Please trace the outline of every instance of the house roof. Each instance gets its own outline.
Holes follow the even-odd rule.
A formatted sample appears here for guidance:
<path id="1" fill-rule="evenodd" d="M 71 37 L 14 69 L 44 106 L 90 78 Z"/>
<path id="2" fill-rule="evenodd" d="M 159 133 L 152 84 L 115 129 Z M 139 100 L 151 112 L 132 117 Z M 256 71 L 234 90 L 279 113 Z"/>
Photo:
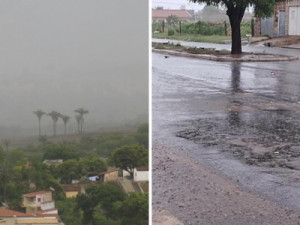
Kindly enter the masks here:
<path id="1" fill-rule="evenodd" d="M 95 176 L 99 175 L 108 174 L 110 173 L 119 171 L 119 169 L 111 169 L 113 170 L 108 170 L 103 172 L 99 172 L 93 171 L 88 173 L 87 176 Z"/>
<path id="2" fill-rule="evenodd" d="M 152 18 L 166 18 L 172 15 L 182 19 L 191 19 L 192 17 L 190 13 L 186 10 L 170 10 L 156 9 L 152 9 Z"/>
<path id="3" fill-rule="evenodd" d="M 71 192 L 78 191 L 78 193 L 81 189 L 80 186 L 76 185 L 68 185 L 64 186 L 64 191 L 67 192 Z"/>
<path id="4" fill-rule="evenodd" d="M 148 167 L 137 167 L 136 170 L 139 171 L 148 171 L 149 170 Z"/>
<path id="5" fill-rule="evenodd" d="M 54 217 L 50 218 L 34 218 L 22 219 L 18 219 L 16 220 L 16 224 L 58 224 L 58 220 Z"/>
<path id="6" fill-rule="evenodd" d="M 35 192 L 29 193 L 22 195 L 25 197 L 30 197 L 28 198 L 32 197 L 36 197 L 34 196 L 48 193 L 53 193 L 50 191 L 38 191 L 40 192 Z"/>
<path id="7" fill-rule="evenodd" d="M 3 208 L 0 208 L 0 217 L 15 217 L 13 216 L 22 217 L 30 217 L 31 215 L 20 212 L 7 209 Z"/>

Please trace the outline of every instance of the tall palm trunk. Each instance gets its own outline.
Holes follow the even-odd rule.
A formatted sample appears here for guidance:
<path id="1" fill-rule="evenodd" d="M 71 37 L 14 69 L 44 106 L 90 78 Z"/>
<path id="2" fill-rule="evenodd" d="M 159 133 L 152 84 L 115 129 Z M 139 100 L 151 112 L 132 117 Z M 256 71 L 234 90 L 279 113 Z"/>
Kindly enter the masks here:
<path id="1" fill-rule="evenodd" d="M 37 119 L 39 120 L 39 139 L 41 136 L 41 118 Z"/>

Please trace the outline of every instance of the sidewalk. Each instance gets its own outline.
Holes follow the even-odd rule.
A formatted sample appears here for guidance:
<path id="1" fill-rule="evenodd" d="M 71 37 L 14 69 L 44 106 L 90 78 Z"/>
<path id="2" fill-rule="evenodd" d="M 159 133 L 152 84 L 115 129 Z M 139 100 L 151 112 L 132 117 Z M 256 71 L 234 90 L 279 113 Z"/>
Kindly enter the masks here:
<path id="1" fill-rule="evenodd" d="M 251 45 L 264 45 L 270 47 L 280 47 L 287 48 L 300 49 L 300 37 L 298 36 L 285 36 L 283 37 L 277 37 L 265 39 L 262 39 L 265 37 L 254 37 L 253 36 Z"/>

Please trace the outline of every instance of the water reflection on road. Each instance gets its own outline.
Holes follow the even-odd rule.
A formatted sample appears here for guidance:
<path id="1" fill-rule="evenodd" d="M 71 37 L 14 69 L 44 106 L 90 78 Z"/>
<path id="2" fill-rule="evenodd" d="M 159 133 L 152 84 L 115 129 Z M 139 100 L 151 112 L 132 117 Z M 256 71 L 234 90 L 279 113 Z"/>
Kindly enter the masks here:
<path id="1" fill-rule="evenodd" d="M 299 141 L 300 127 L 300 81 L 299 76 L 300 66 L 299 62 L 257 63 L 243 63 L 217 62 L 171 56 L 167 59 L 163 55 L 153 53 L 153 141 L 166 144 L 175 150 L 182 149 L 187 154 L 201 162 L 207 163 L 234 179 L 238 179 L 242 185 L 263 194 L 284 205 L 290 206 L 300 211 L 300 145 Z"/>

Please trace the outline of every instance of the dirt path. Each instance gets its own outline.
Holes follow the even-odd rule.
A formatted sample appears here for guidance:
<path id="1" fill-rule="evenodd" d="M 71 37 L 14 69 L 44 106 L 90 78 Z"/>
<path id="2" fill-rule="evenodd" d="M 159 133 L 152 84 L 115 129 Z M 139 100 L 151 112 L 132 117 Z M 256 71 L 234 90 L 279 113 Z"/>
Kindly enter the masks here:
<path id="1" fill-rule="evenodd" d="M 245 190 L 240 186 L 239 181 L 233 181 L 227 178 L 221 176 L 205 165 L 200 165 L 194 160 L 185 155 L 183 155 L 157 143 L 153 143 L 153 217 L 153 225 L 179 225 L 183 224 L 200 225 L 267 225 L 295 225 L 300 224 L 300 215 L 295 214 L 293 211 L 282 207 L 274 203 L 263 197 L 258 196 Z"/>

